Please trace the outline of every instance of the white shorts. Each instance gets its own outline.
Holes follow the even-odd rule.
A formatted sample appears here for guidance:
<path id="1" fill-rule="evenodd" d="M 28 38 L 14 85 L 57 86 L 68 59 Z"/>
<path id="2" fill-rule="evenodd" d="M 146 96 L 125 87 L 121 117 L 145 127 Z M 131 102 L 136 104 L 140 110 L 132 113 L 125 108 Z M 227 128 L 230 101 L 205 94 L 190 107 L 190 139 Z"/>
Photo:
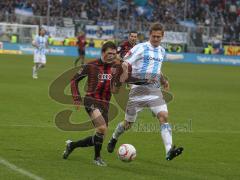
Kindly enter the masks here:
<path id="1" fill-rule="evenodd" d="M 167 106 L 160 89 L 153 89 L 147 88 L 147 90 L 144 86 L 142 87 L 132 88 L 129 94 L 129 98 L 126 109 L 125 116 L 125 120 L 129 122 L 135 122 L 137 117 L 138 112 L 139 112 L 145 108 L 145 107 L 150 108 L 152 112 L 156 115 L 160 112 L 168 112 Z"/>
<path id="2" fill-rule="evenodd" d="M 45 54 L 35 53 L 34 54 L 34 63 L 39 63 L 46 64 L 46 55 Z"/>

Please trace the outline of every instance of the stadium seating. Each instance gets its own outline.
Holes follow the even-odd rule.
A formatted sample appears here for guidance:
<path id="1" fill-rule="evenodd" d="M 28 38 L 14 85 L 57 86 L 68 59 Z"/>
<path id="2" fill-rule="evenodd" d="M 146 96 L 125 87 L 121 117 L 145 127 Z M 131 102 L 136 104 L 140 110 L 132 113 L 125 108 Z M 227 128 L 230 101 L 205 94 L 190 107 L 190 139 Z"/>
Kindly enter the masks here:
<path id="1" fill-rule="evenodd" d="M 187 0 L 188 5 L 186 9 L 185 18 L 184 15 L 185 2 L 181 0 L 167 0 L 163 1 L 157 0 L 148 0 L 143 1 L 135 0 L 119 0 L 120 14 L 121 29 L 132 29 L 131 24 L 137 24 L 138 29 L 142 30 L 140 27 L 146 22 L 153 22 L 160 19 L 165 24 L 176 24 L 183 20 L 191 20 L 195 25 L 216 26 L 224 26 L 224 41 L 229 42 L 240 42 L 240 0 L 227 1 L 223 0 Z M 73 18 L 74 20 L 79 19 L 93 20 L 95 22 L 100 21 L 107 21 L 116 20 L 117 14 L 118 1 L 108 0 L 50 0 L 50 17 L 56 17 L 53 21 L 54 23 L 64 24 L 64 19 L 60 20 L 56 18 L 67 17 Z M 15 8 L 31 8 L 34 15 L 37 16 L 46 16 L 47 12 L 48 0 L 35 1 L 35 0 L 6 0 L 0 2 L 0 21 L 9 21 L 14 22 L 16 19 L 16 14 L 14 17 Z M 39 21 L 30 21 L 29 24 L 39 24 Z M 46 20 L 41 22 L 46 24 Z M 121 22 L 127 22 L 127 24 Z"/>

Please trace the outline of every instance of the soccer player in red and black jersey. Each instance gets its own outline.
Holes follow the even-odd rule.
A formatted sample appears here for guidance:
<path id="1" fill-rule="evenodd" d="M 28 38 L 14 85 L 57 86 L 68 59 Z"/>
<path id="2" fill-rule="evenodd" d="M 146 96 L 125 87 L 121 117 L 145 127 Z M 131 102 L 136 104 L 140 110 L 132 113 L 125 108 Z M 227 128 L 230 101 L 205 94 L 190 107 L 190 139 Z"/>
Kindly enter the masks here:
<path id="1" fill-rule="evenodd" d="M 107 130 L 108 122 L 108 118 L 109 100 L 110 102 L 112 88 L 111 81 L 113 77 L 112 74 L 112 66 L 120 62 L 116 61 L 117 51 L 117 47 L 113 42 L 109 41 L 102 46 L 101 58 L 83 65 L 77 74 L 73 78 L 71 81 L 71 89 L 75 105 L 80 106 L 82 103 L 85 107 L 85 109 L 89 115 L 96 130 L 95 135 L 87 137 L 78 141 L 73 142 L 68 139 L 66 149 L 64 152 L 63 157 L 65 160 L 73 150 L 78 147 L 83 147 L 94 146 L 95 151 L 94 164 L 101 166 L 106 166 L 106 163 L 101 159 L 100 153 L 102 146 L 103 140 Z M 78 88 L 79 81 L 88 76 L 88 86 L 87 90 L 86 95 L 82 101 Z"/>
<path id="2" fill-rule="evenodd" d="M 79 61 L 80 60 L 82 65 L 83 63 L 84 65 L 85 53 L 85 48 L 87 43 L 86 38 L 84 32 L 80 32 L 78 37 L 76 38 L 78 39 L 77 42 L 79 57 L 75 60 L 74 65 L 77 66 L 77 64 Z"/>
<path id="3" fill-rule="evenodd" d="M 126 55 L 129 50 L 133 48 L 136 44 L 138 36 L 138 33 L 135 31 L 130 31 L 128 36 L 128 40 L 122 42 L 118 48 L 117 52 L 120 59 L 121 61 L 125 55 Z"/>

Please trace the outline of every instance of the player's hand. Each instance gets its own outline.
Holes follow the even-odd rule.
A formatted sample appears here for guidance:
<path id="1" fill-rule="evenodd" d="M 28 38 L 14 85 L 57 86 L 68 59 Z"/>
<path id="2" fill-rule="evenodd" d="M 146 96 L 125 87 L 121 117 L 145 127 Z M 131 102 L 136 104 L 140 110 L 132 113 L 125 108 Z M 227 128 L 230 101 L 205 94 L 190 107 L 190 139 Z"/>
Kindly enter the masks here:
<path id="1" fill-rule="evenodd" d="M 121 83 L 125 82 L 128 78 L 128 72 L 123 72 L 120 77 L 120 83 Z"/>
<path id="2" fill-rule="evenodd" d="M 128 78 L 128 63 L 124 62 L 123 61 L 122 66 L 123 72 L 120 77 L 120 81 L 121 83 L 125 82 Z"/>
<path id="3" fill-rule="evenodd" d="M 170 87 L 169 83 L 166 79 L 163 84 L 163 87 L 165 91 L 169 91 Z"/>
<path id="4" fill-rule="evenodd" d="M 122 83 L 113 81 L 112 83 L 111 81 L 111 93 L 116 94 L 119 92 L 121 85 L 121 84 Z"/>

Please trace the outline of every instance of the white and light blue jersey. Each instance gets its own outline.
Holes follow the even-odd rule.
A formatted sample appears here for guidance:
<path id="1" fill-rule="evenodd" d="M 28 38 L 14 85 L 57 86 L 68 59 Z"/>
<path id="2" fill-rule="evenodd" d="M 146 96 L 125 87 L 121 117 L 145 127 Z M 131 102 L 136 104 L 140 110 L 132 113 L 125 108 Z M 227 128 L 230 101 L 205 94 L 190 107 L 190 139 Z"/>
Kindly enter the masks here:
<path id="1" fill-rule="evenodd" d="M 35 48 L 35 53 L 38 54 L 45 55 L 47 46 L 47 41 L 48 37 L 46 36 L 36 36 L 34 40 L 34 42 L 38 47 L 39 48 Z"/>
<path id="2" fill-rule="evenodd" d="M 155 80 L 155 83 L 150 85 L 152 87 L 160 87 L 160 79 L 162 62 L 163 62 L 165 55 L 165 50 L 164 48 L 160 46 L 156 47 L 153 47 L 149 41 L 147 42 L 141 43 L 135 46 L 128 52 L 124 58 L 124 60 L 130 64 L 131 64 L 132 68 L 132 76 L 143 79 L 151 79 Z"/>

